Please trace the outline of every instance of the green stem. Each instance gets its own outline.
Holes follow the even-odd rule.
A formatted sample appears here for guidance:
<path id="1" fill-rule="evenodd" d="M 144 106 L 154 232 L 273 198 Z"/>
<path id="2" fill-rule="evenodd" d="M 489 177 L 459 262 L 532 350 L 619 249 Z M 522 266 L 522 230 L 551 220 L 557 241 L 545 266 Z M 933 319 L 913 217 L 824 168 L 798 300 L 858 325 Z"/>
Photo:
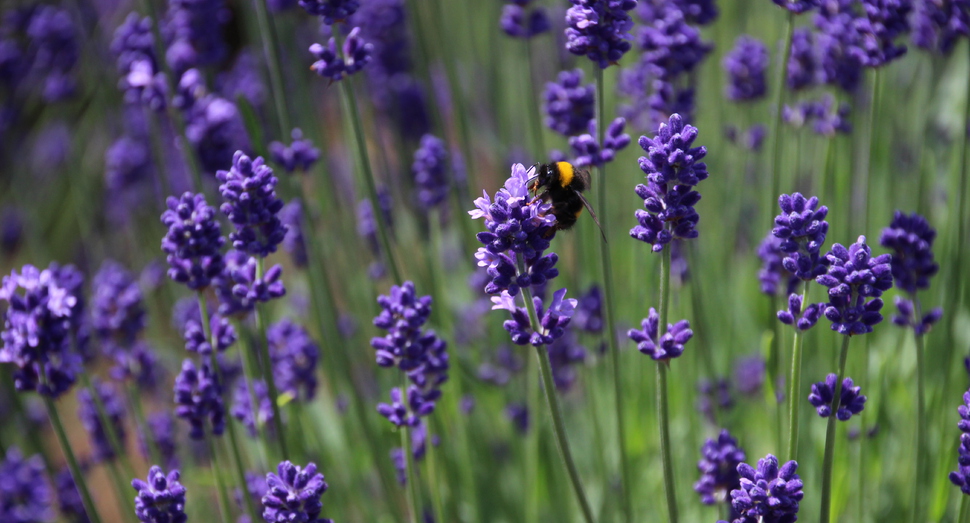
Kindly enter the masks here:
<path id="1" fill-rule="evenodd" d="M 279 44 L 274 26 L 268 15 L 266 7 L 265 0 L 253 0 L 260 32 L 264 57 L 269 67 L 271 92 L 278 117 L 281 140 L 286 139 L 291 128 L 290 117 L 286 106 L 284 86 L 279 58 Z"/>
<path id="2" fill-rule="evenodd" d="M 540 464 L 540 455 L 541 425 L 534 421 L 525 439 L 525 451 L 526 455 L 525 464 L 525 477 L 526 523 L 539 523 L 540 494 L 538 488 L 538 472 Z M 525 368 L 525 380 L 526 402 L 528 413 L 534 420 L 538 420 L 538 415 L 541 405 L 541 395 L 539 383 L 539 373 L 534 360 L 526 355 Z"/>
<path id="3" fill-rule="evenodd" d="M 804 333 L 795 326 L 794 332 L 792 359 L 789 381 L 788 401 L 789 407 L 789 431 L 787 460 L 797 460 L 799 428 L 799 411 L 802 399 L 800 395 L 801 370 L 803 355 Z M 804 292 L 802 296 L 802 305 L 803 311 L 808 305 L 810 286 L 810 282 L 806 282 Z"/>
<path id="4" fill-rule="evenodd" d="M 613 381 L 617 439 L 620 463 L 622 507 L 626 523 L 630 523 L 633 519 L 631 495 L 632 485 L 626 448 L 626 442 L 623 400 L 624 398 L 619 349 L 617 345 L 614 306 L 615 299 L 610 251 L 607 242 L 595 240 L 599 247 L 599 260 L 603 285 L 604 307 L 603 313 L 606 321 L 605 335 L 609 346 L 611 362 L 611 380 Z M 597 99 L 596 112 L 598 143 L 603 144 L 606 124 L 605 109 L 605 91 L 603 73 L 601 68 L 594 66 Z M 599 188 L 597 192 L 597 204 L 601 214 L 599 218 L 605 235 L 609 228 L 609 210 L 606 197 L 607 181 L 605 163 L 599 167 Z"/>
<path id="5" fill-rule="evenodd" d="M 828 523 L 830 518 L 832 471 L 834 455 L 836 420 L 841 397 L 842 385 L 849 344 L 852 336 L 844 336 L 839 361 L 839 366 L 831 409 L 827 424 L 823 468 L 820 516 L 820 523 Z"/>
<path id="6" fill-rule="evenodd" d="M 966 267 L 966 251 L 965 246 L 967 242 L 966 225 L 966 209 L 968 178 L 970 178 L 970 170 L 968 166 L 970 162 L 970 127 L 968 123 L 970 119 L 970 78 L 967 82 L 967 94 L 965 102 L 965 115 L 963 121 L 965 135 L 960 157 L 961 168 L 959 175 L 959 186 L 957 200 L 957 258 L 955 267 Z M 962 304 L 965 291 L 963 284 L 963 270 L 957 269 L 955 273 L 956 304 Z M 968 48 L 968 56 L 970 56 L 970 48 Z M 957 317 L 954 313 L 950 317 Z"/>
<path id="7" fill-rule="evenodd" d="M 782 111 L 786 82 L 787 63 L 789 62 L 791 52 L 794 27 L 794 13 L 789 10 L 786 23 L 786 34 L 783 58 L 778 67 L 777 79 L 774 106 L 774 118 L 771 124 L 770 136 L 773 141 L 771 161 L 768 175 L 771 177 L 771 190 L 767 195 L 768 201 L 767 214 L 769 221 L 773 215 L 772 210 L 780 193 L 780 177 L 779 166 L 783 141 L 781 135 L 782 125 Z"/>
<path id="8" fill-rule="evenodd" d="M 562 460 L 566 468 L 573 490 L 582 510 L 585 522 L 590 523 L 594 521 L 592 510 L 585 495 L 575 463 L 572 456 L 565 430 L 565 425 L 552 376 L 548 353 L 545 345 L 537 345 L 534 350 L 539 364 L 542 388 L 552 417 L 557 446 Z M 537 331 L 541 328 L 535 307 L 530 288 L 524 287 L 522 291 L 533 330 Z M 538 432 L 538 426 L 533 429 Z"/>
<path id="9" fill-rule="evenodd" d="M 84 477 L 70 443 L 66 435 L 63 425 L 52 399 L 49 396 L 41 394 L 48 414 L 48 416 L 62 450 L 66 458 L 70 470 L 82 499 L 83 504 L 88 517 L 92 523 L 101 523 L 101 518 L 88 488 Z"/>
<path id="10" fill-rule="evenodd" d="M 441 497 L 440 479 L 438 476 L 438 469 L 437 456 L 438 450 L 432 442 L 431 437 L 431 425 L 429 418 L 427 430 L 427 448 L 426 452 L 428 457 L 429 487 L 435 521 L 445 521 Z"/>
<path id="11" fill-rule="evenodd" d="M 228 498 L 228 493 L 224 482 L 222 478 L 221 470 L 215 446 L 213 442 L 213 436 L 210 431 L 205 431 L 205 441 L 211 457 L 211 471 L 216 484 L 221 516 L 223 523 L 229 523 L 231 520 L 231 511 Z M 245 485 L 243 485 L 243 497 L 249 497 L 245 490 Z"/>
<path id="12" fill-rule="evenodd" d="M 154 438 L 153 438 L 148 425 L 134 385 L 130 383 L 125 383 L 125 390 L 127 402 L 135 418 L 136 429 L 140 431 L 148 448 L 150 459 L 159 466 L 163 466 L 161 453 Z"/>
<path id="13" fill-rule="evenodd" d="M 876 69 L 873 74 L 873 79 L 871 89 L 871 95 L 868 119 L 869 130 L 868 131 L 868 142 L 865 156 L 863 158 L 864 163 L 859 170 L 860 185 L 862 193 L 860 197 L 862 208 L 861 216 L 862 222 L 860 230 L 867 231 L 869 220 L 869 206 L 871 187 L 871 164 L 874 144 L 876 143 L 875 134 L 876 129 L 875 125 L 876 121 L 876 104 L 880 80 L 880 69 Z"/>
<path id="14" fill-rule="evenodd" d="M 401 440 L 402 451 L 405 458 L 406 468 L 406 493 L 409 521 L 412 523 L 418 523 L 419 519 L 420 502 L 418 497 L 417 480 L 418 482 L 417 472 L 412 453 L 410 427 L 406 425 L 399 428 Z M 407 398 L 409 382 L 406 374 L 402 374 L 403 382 L 401 388 L 402 400 L 407 409 L 408 402 Z M 409 411 L 405 417 L 410 417 Z"/>
<path id="15" fill-rule="evenodd" d="M 667 374 L 669 362 L 665 361 L 659 361 L 657 367 L 657 402 L 661 449 L 664 477 L 664 487 L 669 523 L 678 523 L 678 511 L 676 499 L 676 491 L 674 487 L 673 468 L 669 424 Z M 671 247 L 668 245 L 663 248 L 660 266 L 660 300 L 659 323 L 661 331 L 666 328 L 668 321 L 668 313 L 670 293 L 670 279 Z"/>
<path id="16" fill-rule="evenodd" d="M 547 152 L 544 141 L 542 120 L 540 112 L 540 104 L 536 99 L 537 93 L 534 75 L 538 69 L 535 65 L 535 59 L 533 51 L 533 40 L 530 38 L 525 38 L 526 50 L 529 67 L 526 75 L 528 80 L 529 96 L 528 101 L 530 122 L 534 136 L 534 145 L 538 159 L 545 160 Z"/>
<path id="17" fill-rule="evenodd" d="M 247 488 L 247 480 L 241 452 L 239 447 L 236 427 L 233 423 L 229 423 L 227 429 L 233 459 L 237 476 L 238 485 L 241 490 L 241 496 L 244 501 L 244 507 L 253 522 L 259 521 L 259 513 L 256 508 Z"/>
<path id="18" fill-rule="evenodd" d="M 258 303 L 254 309 L 255 320 L 258 334 L 256 342 L 258 347 L 262 377 L 267 386 L 273 417 L 273 424 L 282 459 L 286 460 L 290 458 L 287 445 L 278 399 L 278 391 L 273 373 L 264 318 L 260 311 L 262 307 Z M 264 273 L 263 268 L 263 259 L 259 259 L 257 263 L 257 279 L 261 278 Z M 258 420 L 254 417 L 254 422 Z"/>
<path id="19" fill-rule="evenodd" d="M 925 494 L 922 490 L 920 481 L 924 481 L 925 476 L 926 458 L 925 454 L 926 436 L 925 389 L 924 376 L 925 372 L 924 343 L 923 335 L 914 330 L 914 334 L 916 345 L 917 400 L 916 451 L 916 480 L 914 484 L 914 493 L 913 516 L 912 521 L 920 521 L 924 512 L 922 500 Z M 922 315 L 921 308 L 917 298 L 912 296 L 915 307 L 915 316 L 918 322 Z"/>
<path id="20" fill-rule="evenodd" d="M 970 516 L 970 496 L 964 494 L 961 498 L 959 516 L 956 523 L 967 523 L 968 519 L 968 516 Z"/>
<path id="21" fill-rule="evenodd" d="M 117 501 L 119 509 L 122 514 L 134 514 L 135 509 L 133 502 L 133 496 L 128 495 L 130 486 L 122 477 L 118 470 L 118 464 L 112 461 L 105 463 L 110 480 L 114 485 L 117 497 Z"/>

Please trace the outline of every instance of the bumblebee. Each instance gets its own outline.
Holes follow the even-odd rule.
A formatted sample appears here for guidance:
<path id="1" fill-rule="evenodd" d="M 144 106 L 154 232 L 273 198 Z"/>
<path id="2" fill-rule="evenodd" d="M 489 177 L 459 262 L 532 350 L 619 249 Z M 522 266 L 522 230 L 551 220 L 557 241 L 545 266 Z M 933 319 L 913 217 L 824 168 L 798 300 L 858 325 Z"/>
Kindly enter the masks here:
<path id="1" fill-rule="evenodd" d="M 570 162 L 559 162 L 533 165 L 534 174 L 527 182 L 529 189 L 535 194 L 537 199 L 551 202 L 552 206 L 551 212 L 557 219 L 556 230 L 565 230 L 571 228 L 576 222 L 584 207 L 589 213 L 600 230 L 605 242 L 606 237 L 593 209 L 582 193 L 590 188 L 590 175 L 588 170 L 577 170 Z M 539 193 L 540 188 L 546 189 Z"/>

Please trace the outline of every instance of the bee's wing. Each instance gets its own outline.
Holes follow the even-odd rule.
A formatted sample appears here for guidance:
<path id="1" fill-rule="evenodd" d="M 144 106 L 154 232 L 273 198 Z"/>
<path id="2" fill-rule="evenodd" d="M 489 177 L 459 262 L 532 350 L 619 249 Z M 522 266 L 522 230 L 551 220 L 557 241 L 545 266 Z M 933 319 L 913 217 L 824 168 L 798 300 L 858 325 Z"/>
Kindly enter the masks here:
<path id="1" fill-rule="evenodd" d="M 582 193 L 574 190 L 575 194 L 579 197 L 585 207 L 600 230 L 603 240 L 608 243 L 607 239 L 600 223 L 597 217 L 590 204 Z"/>

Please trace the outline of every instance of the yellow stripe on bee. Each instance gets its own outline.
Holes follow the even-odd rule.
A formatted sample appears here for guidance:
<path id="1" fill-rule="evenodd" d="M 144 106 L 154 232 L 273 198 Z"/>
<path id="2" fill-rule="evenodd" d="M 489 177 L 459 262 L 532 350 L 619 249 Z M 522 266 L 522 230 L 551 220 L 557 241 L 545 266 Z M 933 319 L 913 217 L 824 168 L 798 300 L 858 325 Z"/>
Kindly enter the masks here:
<path id="1" fill-rule="evenodd" d="M 557 167 L 559 171 L 560 182 L 563 187 L 568 187 L 571 183 L 573 179 L 574 175 L 574 167 L 570 163 L 561 161 L 556 163 Z"/>

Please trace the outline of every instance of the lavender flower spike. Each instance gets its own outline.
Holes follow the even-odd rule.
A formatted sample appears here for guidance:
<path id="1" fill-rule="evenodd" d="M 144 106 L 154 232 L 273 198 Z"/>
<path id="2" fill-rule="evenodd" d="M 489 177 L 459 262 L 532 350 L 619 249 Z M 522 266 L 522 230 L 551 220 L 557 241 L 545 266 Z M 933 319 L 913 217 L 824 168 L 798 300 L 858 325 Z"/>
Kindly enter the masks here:
<path id="1" fill-rule="evenodd" d="M 811 280 L 825 273 L 828 259 L 820 256 L 820 250 L 825 241 L 829 225 L 825 220 L 828 210 L 825 206 L 818 207 L 818 197 L 806 198 L 799 193 L 781 195 L 778 200 L 781 212 L 774 220 L 775 226 L 772 230 L 772 234 L 781 240 L 780 249 L 789 255 L 782 259 L 783 268 L 803 280 Z"/>
<path id="2" fill-rule="evenodd" d="M 701 448 L 702 457 L 698 464 L 698 468 L 701 473 L 701 477 L 694 485 L 694 489 L 700 496 L 703 504 L 712 505 L 716 503 L 729 501 L 729 495 L 731 491 L 740 488 L 740 475 L 737 467 L 747 458 L 744 450 L 739 447 L 736 439 L 725 429 L 721 431 L 717 439 L 708 439 Z"/>
<path id="3" fill-rule="evenodd" d="M 960 436 L 960 445 L 958 449 L 958 470 L 950 473 L 949 478 L 953 484 L 959 487 L 964 494 L 970 495 L 970 391 L 966 391 L 963 396 L 964 404 L 959 406 L 957 410 L 961 420 L 956 424 L 962 433 Z"/>
<path id="4" fill-rule="evenodd" d="M 266 479 L 268 490 L 262 499 L 263 509 L 262 516 L 267 523 L 291 523 L 295 522 L 318 523 L 333 523 L 333 520 L 319 517 L 323 507 L 321 497 L 328 487 L 323 475 L 318 473 L 316 465 L 312 462 L 302 469 L 288 461 L 282 461 L 277 468 L 278 474 L 268 473 Z"/>
<path id="5" fill-rule="evenodd" d="M 53 509 L 54 499 L 50 488 L 45 479 L 44 462 L 39 454 L 25 459 L 18 447 L 8 447 L 3 460 L 0 464 L 0 521 L 12 523 L 37 523 L 53 521 L 56 515 Z"/>
<path id="6" fill-rule="evenodd" d="M 270 167 L 266 165 L 261 157 L 252 160 L 240 150 L 233 155 L 233 165 L 229 171 L 219 171 L 215 174 L 221 183 L 219 190 L 225 201 L 220 208 L 237 230 L 228 236 L 235 249 L 260 257 L 264 257 L 275 251 L 285 236 L 286 230 L 278 215 L 283 206 L 282 200 L 277 197 L 275 190 L 278 181 Z"/>
<path id="7" fill-rule="evenodd" d="M 900 211 L 896 211 L 889 226 L 883 230 L 880 240 L 880 245 L 893 251 L 891 266 L 893 278 L 897 287 L 911 295 L 922 289 L 929 288 L 929 279 L 939 271 L 939 265 L 935 262 L 932 247 L 937 234 L 925 218 L 915 213 L 908 215 Z"/>
<path id="8" fill-rule="evenodd" d="M 868 397 L 861 395 L 861 387 L 855 386 L 851 378 L 847 377 L 843 380 L 836 418 L 841 421 L 847 421 L 854 415 L 861 413 Z M 826 376 L 825 381 L 816 383 L 811 386 L 811 393 L 808 397 L 809 402 L 815 407 L 820 417 L 830 417 L 832 403 L 836 386 L 837 374 L 831 373 Z"/>
<path id="9" fill-rule="evenodd" d="M 209 286 L 211 282 L 223 269 L 223 261 L 221 251 L 224 242 L 214 209 L 206 203 L 204 195 L 186 192 L 178 199 L 170 196 L 167 201 L 168 210 L 161 215 L 161 222 L 168 227 L 168 231 L 162 241 L 162 250 L 166 253 L 169 266 L 168 275 L 174 281 L 186 284 L 191 290 L 202 290 Z"/>
<path id="10" fill-rule="evenodd" d="M 735 522 L 746 523 L 792 523 L 797 520 L 799 504 L 803 497 L 803 484 L 796 472 L 798 465 L 796 461 L 790 461 L 779 468 L 779 463 L 776 457 L 770 454 L 758 461 L 757 470 L 746 463 L 738 465 L 737 470 L 741 477 L 739 489 L 731 491 L 732 505 L 740 516 Z"/>
<path id="11" fill-rule="evenodd" d="M 826 256 L 829 266 L 828 273 L 820 276 L 816 279 L 818 283 L 828 288 L 829 303 L 825 306 L 824 314 L 832 323 L 832 330 L 847 336 L 870 333 L 874 325 L 882 321 L 883 317 L 879 312 L 883 305 L 880 295 L 894 285 L 890 266 L 891 256 L 887 254 L 872 257 L 864 236 L 859 236 L 858 240 L 847 249 L 837 243 Z"/>
<path id="12" fill-rule="evenodd" d="M 809 329 L 815 325 L 820 318 L 823 311 L 822 304 L 809 304 L 802 313 L 803 298 L 800 294 L 792 293 L 789 297 L 787 310 L 778 311 L 777 316 L 782 323 L 788 325 L 795 325 L 799 331 L 804 331 Z"/>
<path id="13" fill-rule="evenodd" d="M 572 136 L 581 134 L 587 130 L 589 123 L 594 117 L 595 87 L 591 84 L 582 85 L 583 73 L 581 69 L 560 71 L 555 82 L 547 82 L 544 94 L 544 109 L 546 114 L 545 125 L 554 131 L 565 136 Z"/>
<path id="14" fill-rule="evenodd" d="M 132 480 L 131 485 L 137 492 L 135 499 L 135 514 L 142 523 L 184 523 L 188 520 L 184 510 L 186 489 L 179 483 L 180 475 L 178 470 L 173 470 L 166 475 L 159 466 L 155 465 L 150 468 L 146 482 L 136 478 Z"/>
<path id="15" fill-rule="evenodd" d="M 723 65 L 728 77 L 728 84 L 725 92 L 727 99 L 736 102 L 753 101 L 764 97 L 767 91 L 766 74 L 769 63 L 769 56 L 767 47 L 760 40 L 746 35 L 743 35 L 737 39 L 734 49 L 726 55 L 723 61 Z"/>
<path id="16" fill-rule="evenodd" d="M 691 338 L 693 334 L 689 327 L 689 321 L 682 320 L 672 325 L 668 324 L 666 333 L 661 336 L 659 334 L 659 313 L 651 307 L 647 318 L 642 321 L 642 330 L 630 329 L 627 334 L 630 339 L 638 344 L 638 350 L 643 353 L 658 361 L 667 361 L 682 355 L 685 345 Z"/>
<path id="17" fill-rule="evenodd" d="M 319 160 L 320 152 L 309 139 L 304 139 L 301 129 L 295 127 L 291 133 L 292 143 L 288 146 L 278 141 L 271 142 L 269 146 L 270 159 L 289 173 L 299 170 L 304 173 L 308 172 L 315 163 Z"/>
<path id="18" fill-rule="evenodd" d="M 587 57 L 603 69 L 619 61 L 625 53 L 631 49 L 629 32 L 633 24 L 628 12 L 637 6 L 636 0 L 570 0 L 573 5 L 566 11 L 566 22 L 568 26 L 565 31 L 567 50 L 574 54 Z"/>

